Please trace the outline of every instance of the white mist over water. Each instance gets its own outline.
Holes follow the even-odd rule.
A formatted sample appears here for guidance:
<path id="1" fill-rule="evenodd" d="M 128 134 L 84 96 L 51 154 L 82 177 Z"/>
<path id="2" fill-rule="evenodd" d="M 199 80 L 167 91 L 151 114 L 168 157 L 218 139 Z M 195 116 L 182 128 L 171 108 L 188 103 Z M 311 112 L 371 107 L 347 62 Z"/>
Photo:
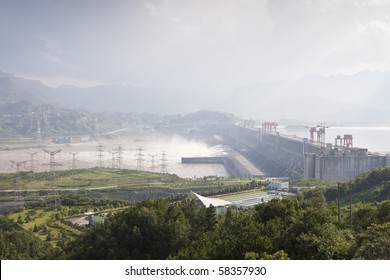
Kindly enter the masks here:
<path id="1" fill-rule="evenodd" d="M 55 168 L 58 170 L 66 170 L 72 168 L 72 153 L 76 153 L 76 168 L 90 168 L 98 166 L 98 156 L 97 147 L 98 143 L 102 143 L 102 161 L 104 167 L 112 167 L 112 153 L 120 144 L 122 151 L 122 168 L 129 169 L 136 169 L 139 162 L 137 158 L 141 158 L 142 171 L 152 171 L 152 159 L 154 155 L 155 172 L 162 172 L 163 154 L 165 152 L 166 166 L 166 172 L 176 174 L 181 177 L 186 178 L 209 176 L 230 176 L 222 164 L 181 164 L 181 157 L 198 157 L 217 156 L 226 154 L 226 147 L 220 145 L 211 147 L 202 141 L 188 139 L 178 135 L 154 134 L 146 134 L 144 135 L 132 136 L 127 138 L 123 137 L 119 140 L 105 140 L 98 142 L 74 143 L 67 145 L 51 145 L 47 150 L 52 150 L 63 149 L 55 158 L 56 162 L 62 165 Z M 23 149 L 5 151 L 0 151 L 0 172 L 16 172 L 16 169 L 11 167 L 11 160 L 16 162 L 27 161 L 26 167 L 22 166 L 21 170 L 30 171 L 30 154 L 37 152 L 37 156 L 34 159 L 34 171 L 45 171 L 49 170 L 49 163 L 50 157 L 39 148 Z"/>

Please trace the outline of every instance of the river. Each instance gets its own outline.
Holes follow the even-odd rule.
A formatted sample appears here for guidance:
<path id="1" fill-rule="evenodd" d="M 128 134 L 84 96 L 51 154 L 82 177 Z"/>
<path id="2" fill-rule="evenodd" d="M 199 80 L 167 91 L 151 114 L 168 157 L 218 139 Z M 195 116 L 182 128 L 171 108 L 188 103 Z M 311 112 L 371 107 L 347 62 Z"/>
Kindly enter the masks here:
<path id="1" fill-rule="evenodd" d="M 114 154 L 114 161 L 112 151 L 118 151 L 119 144 L 122 150 L 121 157 L 121 168 L 160 172 L 174 173 L 181 177 L 186 178 L 200 177 L 213 175 L 220 176 L 227 176 L 229 175 L 224 166 L 219 164 L 181 164 L 181 157 L 217 156 L 225 154 L 225 147 L 221 146 L 210 146 L 203 141 L 190 139 L 183 136 L 152 133 L 147 133 L 143 134 L 130 136 L 123 136 L 119 139 L 111 140 L 94 141 L 81 143 L 72 143 L 69 145 L 57 145 L 50 143 L 45 144 L 45 148 L 50 151 L 62 150 L 53 157 L 57 165 L 54 169 L 59 170 L 71 169 L 73 165 L 77 168 L 89 168 L 99 166 L 100 164 L 99 157 L 103 167 L 112 167 L 114 162 L 115 166 L 118 167 L 118 153 Z M 4 150 L 0 151 L 0 173 L 16 172 L 17 168 L 11 164 L 11 161 L 18 162 L 26 161 L 25 165 L 21 163 L 19 169 L 25 171 L 34 170 L 35 172 L 46 171 L 50 169 L 50 156 L 44 152 L 42 148 L 25 148 L 27 149 Z M 101 156 L 100 158 L 97 145 L 101 143 Z M 33 157 L 33 161 L 31 161 L 31 155 L 36 153 Z"/>
<path id="2" fill-rule="evenodd" d="M 102 167 L 112 167 L 113 163 L 111 152 L 121 146 L 122 152 L 122 168 L 143 170 L 148 171 L 162 172 L 162 163 L 166 162 L 165 172 L 174 173 L 181 177 L 186 178 L 200 177 L 213 175 L 220 176 L 229 176 L 224 166 L 219 164 L 181 164 L 181 157 L 218 156 L 226 154 L 227 147 L 221 146 L 210 146 L 205 142 L 177 135 L 173 135 L 153 133 L 146 133 L 130 136 L 121 136 L 120 139 L 73 143 L 69 145 L 57 145 L 50 143 L 45 144 L 47 149 L 52 151 L 62 149 L 54 158 L 58 165 L 55 170 L 64 170 L 73 168 L 73 153 L 75 158 L 75 168 L 91 168 L 99 165 L 97 148 L 98 143 L 102 143 Z M 334 139 L 337 135 L 352 134 L 354 147 L 367 148 L 370 152 L 385 153 L 390 153 L 390 127 L 368 127 L 334 126 L 326 128 L 326 143 L 334 143 Z M 24 171 L 33 170 L 37 172 L 49 170 L 50 156 L 44 152 L 42 148 L 28 148 L 6 151 L 0 149 L 0 173 L 16 172 L 17 168 L 11 164 L 11 160 L 15 162 L 26 161 L 25 165 L 21 164 L 19 169 Z M 279 127 L 278 131 L 283 134 L 309 138 L 309 128 L 287 128 Z M 31 163 L 31 156 L 34 152 L 33 160 Z M 162 159 L 165 152 L 165 160 Z"/>

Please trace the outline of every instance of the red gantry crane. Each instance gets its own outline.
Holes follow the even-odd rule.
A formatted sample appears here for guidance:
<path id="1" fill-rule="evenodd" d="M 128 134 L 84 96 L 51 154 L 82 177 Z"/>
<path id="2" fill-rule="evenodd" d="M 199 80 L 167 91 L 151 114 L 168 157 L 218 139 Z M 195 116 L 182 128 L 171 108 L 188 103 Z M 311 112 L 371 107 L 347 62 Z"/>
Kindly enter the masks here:
<path id="1" fill-rule="evenodd" d="M 316 143 L 323 147 L 325 146 L 325 130 L 327 127 L 323 124 L 319 125 L 315 126 L 317 127 L 311 127 L 310 130 L 310 142 L 312 143 Z M 316 139 L 315 137 L 316 135 Z"/>
<path id="2" fill-rule="evenodd" d="M 266 122 L 262 123 L 262 131 L 269 132 L 276 132 L 276 127 L 279 125 L 275 122 Z"/>
<path id="3" fill-rule="evenodd" d="M 340 147 L 352 148 L 353 146 L 353 136 L 349 134 L 344 134 L 344 135 L 343 139 L 339 134 L 335 139 L 335 146 Z"/>

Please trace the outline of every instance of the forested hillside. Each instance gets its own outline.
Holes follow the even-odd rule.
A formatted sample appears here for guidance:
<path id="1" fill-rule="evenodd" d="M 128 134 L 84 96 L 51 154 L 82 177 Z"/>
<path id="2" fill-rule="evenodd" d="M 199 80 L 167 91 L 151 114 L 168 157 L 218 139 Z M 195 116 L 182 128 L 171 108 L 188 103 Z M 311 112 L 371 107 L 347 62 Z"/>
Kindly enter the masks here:
<path id="1" fill-rule="evenodd" d="M 133 113 L 111 112 L 103 112 L 97 113 L 84 110 L 77 110 L 69 109 L 47 104 L 35 105 L 27 101 L 20 101 L 20 102 L 0 104 L 0 137 L 12 138 L 13 137 L 37 137 L 38 121 L 42 137 L 63 136 L 86 134 L 104 133 L 126 127 L 132 127 L 136 128 L 147 127 L 161 128 L 168 125 L 179 126 L 187 126 L 192 127 L 198 124 L 209 123 L 233 123 L 238 119 L 233 114 L 208 111 L 201 111 L 186 115 L 175 115 L 161 116 L 153 114 L 132 112 Z"/>
<path id="2" fill-rule="evenodd" d="M 334 204 L 327 204 L 322 193 L 318 193 L 315 197 L 305 200 L 300 196 L 296 198 L 275 199 L 266 204 L 262 204 L 249 211 L 230 209 L 226 215 L 216 215 L 214 208 L 198 209 L 191 201 L 186 201 L 170 204 L 163 200 L 150 200 L 142 202 L 117 215 L 106 225 L 92 228 L 65 249 L 66 258 L 75 259 L 235 259 L 349 259 L 355 258 L 374 259 L 390 259 L 390 241 L 388 237 L 390 232 L 390 216 L 383 214 L 389 210 L 390 200 L 384 201 L 371 206 L 373 213 L 369 221 L 359 218 L 354 221 L 353 228 L 349 228 L 349 217 L 343 213 L 341 225 L 337 226 L 337 210 Z M 353 214 L 357 216 L 361 214 L 362 208 L 358 207 Z"/>
<path id="3" fill-rule="evenodd" d="M 174 202 L 163 199 L 151 199 L 133 204 L 128 208 L 113 215 L 102 225 L 98 225 L 85 230 L 73 240 L 69 239 L 54 251 L 50 250 L 43 254 L 44 245 L 41 241 L 33 239 L 30 233 L 21 231 L 8 222 L 6 229 L 0 230 L 0 246 L 3 258 L 23 258 L 108 259 L 331 259 L 390 259 L 390 199 L 389 194 L 390 168 L 384 168 L 372 171 L 356 179 L 340 185 L 341 206 L 339 220 L 337 202 L 337 188 L 321 187 L 302 193 L 297 196 L 272 200 L 248 210 L 230 208 L 225 215 L 216 214 L 214 207 L 200 208 L 192 201 L 186 199 Z M 349 204 L 349 190 L 353 190 L 352 220 L 351 224 Z M 26 242 L 32 246 L 22 245 Z M 31 246 L 36 249 L 30 250 Z"/>
<path id="4" fill-rule="evenodd" d="M 162 117 L 154 115 L 137 113 L 92 113 L 87 111 L 66 109 L 52 105 L 34 105 L 26 101 L 22 101 L 17 103 L 0 104 L 0 137 L 36 137 L 39 122 L 40 129 L 42 137 L 55 136 L 63 136 L 74 135 L 103 133 L 129 126 L 133 126 L 137 127 L 141 125 L 147 126 L 150 125 L 155 125 L 162 121 Z"/>
<path id="5" fill-rule="evenodd" d="M 163 200 L 150 200 L 142 202 L 115 216 L 107 225 L 93 228 L 67 247 L 65 251 L 67 258 L 78 259 L 162 259 L 170 258 L 185 259 L 352 259 L 390 259 L 390 197 L 389 193 L 390 169 L 385 168 L 372 171 L 341 186 L 340 197 L 344 202 L 341 206 L 339 225 L 336 200 L 337 196 L 332 197 L 335 188 L 318 188 L 305 194 L 280 200 L 275 198 L 269 203 L 261 204 L 250 210 L 242 210 L 230 209 L 226 215 L 217 215 L 213 208 L 199 209 L 190 200 L 170 204 Z M 354 204 L 352 208 L 352 228 L 350 222 L 348 203 L 348 189 L 354 190 Z M 375 193 L 374 197 L 367 193 Z"/>
<path id="6" fill-rule="evenodd" d="M 48 243 L 42 241 L 36 237 L 31 232 L 24 230 L 18 225 L 8 220 L 3 216 L 0 215 L 0 260 L 11 259 L 45 259 L 52 258 L 54 252 L 54 248 Z"/>

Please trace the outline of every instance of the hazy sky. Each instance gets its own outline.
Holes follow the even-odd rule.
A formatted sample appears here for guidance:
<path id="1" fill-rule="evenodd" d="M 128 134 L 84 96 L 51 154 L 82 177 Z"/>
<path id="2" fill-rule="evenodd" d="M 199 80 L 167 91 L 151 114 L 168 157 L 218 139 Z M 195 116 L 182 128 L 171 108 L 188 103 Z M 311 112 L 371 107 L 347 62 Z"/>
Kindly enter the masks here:
<path id="1" fill-rule="evenodd" d="M 340 73 L 352 74 L 363 70 L 390 70 L 390 0 L 204 0 L 76 0 L 72 1 L 42 0 L 0 0 L 0 70 L 21 76 L 39 79 L 49 85 L 57 86 L 62 83 L 84 86 L 100 84 L 122 84 L 152 87 L 184 88 L 206 93 L 230 91 L 234 88 L 264 81 L 296 78 L 308 75 L 330 75 Z"/>

